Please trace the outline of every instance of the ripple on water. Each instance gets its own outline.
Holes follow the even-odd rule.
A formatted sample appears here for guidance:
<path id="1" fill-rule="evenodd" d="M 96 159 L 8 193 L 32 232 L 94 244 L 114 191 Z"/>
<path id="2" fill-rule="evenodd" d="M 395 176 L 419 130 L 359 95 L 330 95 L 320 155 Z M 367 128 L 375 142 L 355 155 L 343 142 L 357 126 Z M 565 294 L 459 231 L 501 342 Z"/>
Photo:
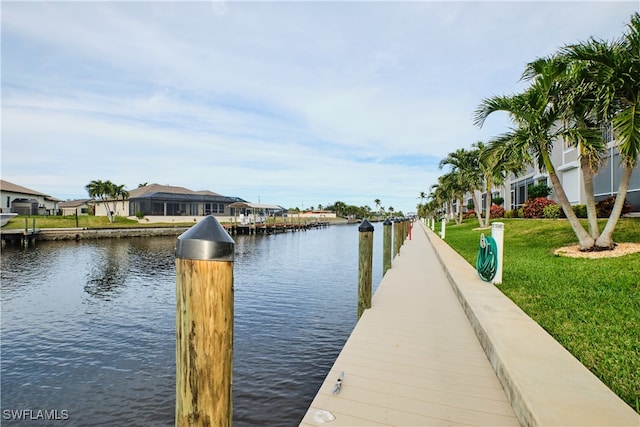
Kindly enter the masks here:
<path id="1" fill-rule="evenodd" d="M 3 250 L 1 276 L 2 282 L 2 355 L 1 364 L 2 408 L 67 409 L 71 415 L 65 425 L 127 425 L 132 426 L 173 425 L 175 398 L 175 270 L 173 253 L 175 237 L 147 239 L 119 239 L 96 241 L 40 243 L 30 250 Z M 357 274 L 357 226 L 346 226 L 271 236 L 236 236 L 236 255 L 234 277 L 234 297 L 235 303 L 233 404 L 235 426 L 291 426 L 299 422 L 355 323 Z M 374 284 L 380 280 L 375 258 L 381 249 L 374 249 Z"/>

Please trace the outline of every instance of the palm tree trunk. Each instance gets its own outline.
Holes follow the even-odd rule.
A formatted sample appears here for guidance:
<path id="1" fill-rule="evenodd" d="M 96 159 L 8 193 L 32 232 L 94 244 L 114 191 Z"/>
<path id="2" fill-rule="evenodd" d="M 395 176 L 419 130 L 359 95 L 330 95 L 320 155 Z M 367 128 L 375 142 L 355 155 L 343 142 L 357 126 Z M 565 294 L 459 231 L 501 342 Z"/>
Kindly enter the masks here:
<path id="1" fill-rule="evenodd" d="M 554 167 L 547 152 L 543 152 L 542 157 L 556 196 L 575 234 L 579 241 L 580 250 L 591 250 L 596 242 L 584 228 L 575 214 L 557 175 Z"/>
<path id="2" fill-rule="evenodd" d="M 484 225 L 482 217 L 482 207 L 480 201 L 476 195 L 476 191 L 475 190 L 471 190 L 472 198 L 473 201 L 475 206 L 475 212 L 479 222 L 479 227 L 483 229 Z"/>
<path id="3" fill-rule="evenodd" d="M 622 210 L 628 189 L 633 169 L 632 165 L 625 164 L 618 189 L 615 202 L 611 213 L 603 231 L 596 241 L 595 244 L 596 248 L 601 249 L 613 249 L 614 245 L 612 236 L 618 221 L 621 215 Z"/>
<path id="4" fill-rule="evenodd" d="M 463 201 L 461 198 L 458 198 L 458 217 L 457 224 L 462 224 L 463 220 L 463 209 L 462 205 Z"/>
<path id="5" fill-rule="evenodd" d="M 487 197 L 487 201 L 484 222 L 484 226 L 485 228 L 489 227 L 490 216 L 490 212 L 492 201 L 491 187 L 493 186 L 492 181 L 490 177 L 486 177 Z"/>
<path id="6" fill-rule="evenodd" d="M 597 240 L 600 235 L 599 227 L 598 227 L 596 205 L 595 201 L 593 180 L 594 174 L 590 165 L 586 157 L 581 157 L 580 161 L 586 200 L 585 199 L 589 226 L 589 232 L 592 238 Z"/>

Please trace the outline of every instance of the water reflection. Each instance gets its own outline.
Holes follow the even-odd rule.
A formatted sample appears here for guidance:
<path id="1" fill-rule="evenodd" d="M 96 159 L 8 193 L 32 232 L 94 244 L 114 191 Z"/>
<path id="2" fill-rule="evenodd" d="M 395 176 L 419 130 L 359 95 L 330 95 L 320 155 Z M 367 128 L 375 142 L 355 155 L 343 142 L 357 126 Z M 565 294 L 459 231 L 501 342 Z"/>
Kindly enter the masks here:
<path id="1" fill-rule="evenodd" d="M 29 249 L 3 250 L 1 261 L 2 354 L 1 365 L 2 409 L 67 409 L 71 415 L 64 425 L 173 425 L 175 397 L 175 272 L 174 257 L 175 237 L 116 240 L 42 243 Z M 346 226 L 306 232 L 271 236 L 237 236 L 234 278 L 235 306 L 233 406 L 235 426 L 290 426 L 298 423 L 355 323 L 357 300 L 357 227 Z M 374 284 L 378 283 L 381 269 L 374 265 Z M 21 425 L 3 419 L 3 425 Z M 382 250 L 375 248 L 374 261 Z"/>
<path id="2" fill-rule="evenodd" d="M 110 240 L 102 250 L 98 251 L 94 251 L 91 268 L 87 275 L 86 283 L 84 289 L 88 294 L 96 298 L 108 301 L 116 297 L 123 291 L 119 288 L 123 286 L 129 273 L 129 248 L 121 245 L 115 245 Z"/>

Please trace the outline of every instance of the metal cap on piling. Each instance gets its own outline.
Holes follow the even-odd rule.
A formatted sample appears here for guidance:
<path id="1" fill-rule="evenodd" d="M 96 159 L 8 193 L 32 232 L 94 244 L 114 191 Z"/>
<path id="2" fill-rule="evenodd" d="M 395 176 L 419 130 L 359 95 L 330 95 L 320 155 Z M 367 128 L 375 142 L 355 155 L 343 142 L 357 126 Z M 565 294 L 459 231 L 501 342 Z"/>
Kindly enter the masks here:
<path id="1" fill-rule="evenodd" d="M 204 218 L 177 238 L 175 253 L 176 258 L 198 260 L 229 261 L 234 261 L 235 242 L 229 235 L 214 216 L 211 215 Z"/>
<path id="2" fill-rule="evenodd" d="M 358 228 L 359 232 L 369 232 L 374 231 L 374 226 L 366 219 L 364 219 Z"/>
<path id="3" fill-rule="evenodd" d="M 388 219 L 387 217 L 383 223 L 384 226 L 388 226 L 392 225 L 392 223 L 389 218 Z"/>

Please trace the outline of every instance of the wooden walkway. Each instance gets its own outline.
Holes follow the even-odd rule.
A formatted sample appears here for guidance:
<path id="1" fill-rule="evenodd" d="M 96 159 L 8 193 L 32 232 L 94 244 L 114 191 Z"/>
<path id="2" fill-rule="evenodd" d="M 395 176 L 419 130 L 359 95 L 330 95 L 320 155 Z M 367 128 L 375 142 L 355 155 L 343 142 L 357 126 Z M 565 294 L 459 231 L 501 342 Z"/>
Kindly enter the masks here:
<path id="1" fill-rule="evenodd" d="M 410 240 L 406 240 L 390 269 L 384 277 L 372 299 L 372 308 L 366 311 L 356 326 L 299 426 L 439 426 L 444 425 L 515 426 L 519 424 L 500 384 L 426 236 L 421 224 L 416 223 Z M 334 386 L 343 372 L 342 386 L 339 394 L 333 394 Z"/>

